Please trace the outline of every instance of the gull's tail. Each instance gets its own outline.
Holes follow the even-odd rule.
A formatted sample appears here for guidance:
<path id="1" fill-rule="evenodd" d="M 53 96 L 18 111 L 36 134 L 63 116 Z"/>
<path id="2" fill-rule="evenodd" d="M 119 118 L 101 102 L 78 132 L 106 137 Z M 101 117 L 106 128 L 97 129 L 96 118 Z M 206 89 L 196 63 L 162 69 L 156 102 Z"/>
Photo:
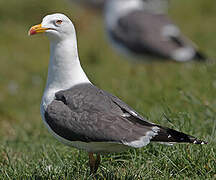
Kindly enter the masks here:
<path id="1" fill-rule="evenodd" d="M 207 144 L 207 142 L 200 140 L 194 137 L 183 133 L 169 128 L 165 128 L 160 126 L 158 126 L 159 130 L 157 133 L 159 134 L 157 135 L 150 140 L 153 141 L 164 143 L 171 143 L 169 144 L 176 143 L 185 143 L 202 144 Z"/>
<path id="2" fill-rule="evenodd" d="M 213 62 L 213 60 L 208 58 L 205 54 L 199 51 L 196 51 L 196 53 L 194 57 L 195 60 L 201 62 L 205 62 L 209 63 Z"/>

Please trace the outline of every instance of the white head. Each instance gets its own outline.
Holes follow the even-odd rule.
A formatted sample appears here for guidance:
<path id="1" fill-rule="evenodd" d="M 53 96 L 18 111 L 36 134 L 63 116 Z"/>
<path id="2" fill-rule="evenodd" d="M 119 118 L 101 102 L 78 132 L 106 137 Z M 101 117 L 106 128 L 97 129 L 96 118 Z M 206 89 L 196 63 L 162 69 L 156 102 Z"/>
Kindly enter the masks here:
<path id="1" fill-rule="evenodd" d="M 63 14 L 58 13 L 56 14 L 48 15 L 43 18 L 42 23 L 34 26 L 29 30 L 29 35 L 39 34 L 44 32 L 48 37 L 50 41 L 50 59 L 48 71 L 48 75 L 46 88 L 43 99 L 43 105 L 45 106 L 51 102 L 54 97 L 56 91 L 67 89 L 77 84 L 82 83 L 88 83 L 90 82 L 81 67 L 79 60 L 77 48 L 76 36 L 75 29 L 72 22 L 68 17 Z"/>
<path id="2" fill-rule="evenodd" d="M 57 41 L 66 39 L 72 36 L 74 36 L 75 32 L 75 28 L 74 28 L 73 24 L 69 18 L 63 14 L 57 13 L 55 14 L 48 15 L 43 18 L 42 23 L 32 27 L 29 31 L 29 35 L 32 35 L 40 33 L 44 33 L 48 36 L 51 41 L 53 40 Z"/>

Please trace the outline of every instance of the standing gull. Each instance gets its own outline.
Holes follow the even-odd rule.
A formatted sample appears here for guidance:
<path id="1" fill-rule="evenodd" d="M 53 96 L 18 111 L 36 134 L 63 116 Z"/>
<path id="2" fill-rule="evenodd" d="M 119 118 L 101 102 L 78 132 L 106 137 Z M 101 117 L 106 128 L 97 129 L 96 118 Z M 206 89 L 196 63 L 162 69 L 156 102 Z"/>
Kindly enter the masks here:
<path id="1" fill-rule="evenodd" d="M 144 56 L 157 57 L 165 59 L 171 59 L 182 62 L 188 61 L 194 59 L 201 61 L 207 60 L 205 56 L 200 52 L 198 50 L 194 44 L 182 34 L 180 30 L 172 21 L 167 14 L 168 4 L 168 0 L 110 0 L 106 1 L 105 8 L 105 16 L 106 30 L 111 43 L 114 47 L 124 53 L 139 56 Z"/>
<path id="2" fill-rule="evenodd" d="M 121 100 L 105 91 L 98 88 L 91 83 L 81 67 L 78 55 L 75 28 L 69 18 L 62 14 L 54 14 L 45 16 L 41 24 L 32 27 L 29 31 L 29 35 L 41 33 L 45 33 L 48 37 L 50 41 L 50 59 L 48 71 L 48 76 L 46 86 L 41 104 L 41 112 L 42 118 L 46 126 L 53 135 L 59 140 L 67 145 L 72 146 L 89 152 L 89 160 L 91 173 L 96 173 L 100 162 L 100 153 L 119 152 L 131 148 L 139 148 L 145 146 L 151 141 L 173 143 L 177 142 L 182 143 L 207 144 L 206 143 L 193 137 L 177 131 L 154 124 L 149 122 Z M 97 153 L 97 158 L 93 157 L 93 153 Z"/>

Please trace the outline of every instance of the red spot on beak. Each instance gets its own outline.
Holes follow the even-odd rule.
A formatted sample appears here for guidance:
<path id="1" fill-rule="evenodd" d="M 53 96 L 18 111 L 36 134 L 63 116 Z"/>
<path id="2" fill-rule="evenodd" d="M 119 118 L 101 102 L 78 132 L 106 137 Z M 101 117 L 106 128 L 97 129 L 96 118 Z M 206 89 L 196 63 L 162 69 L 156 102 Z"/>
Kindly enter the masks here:
<path id="1" fill-rule="evenodd" d="M 36 30 L 32 28 L 30 29 L 28 34 L 31 35 L 32 35 L 36 34 Z"/>
<path id="2" fill-rule="evenodd" d="M 40 33 L 45 32 L 46 29 L 41 27 L 43 26 L 41 24 L 37 24 L 39 25 L 32 26 L 29 31 L 28 34 L 29 35 L 31 36 L 32 35 Z"/>

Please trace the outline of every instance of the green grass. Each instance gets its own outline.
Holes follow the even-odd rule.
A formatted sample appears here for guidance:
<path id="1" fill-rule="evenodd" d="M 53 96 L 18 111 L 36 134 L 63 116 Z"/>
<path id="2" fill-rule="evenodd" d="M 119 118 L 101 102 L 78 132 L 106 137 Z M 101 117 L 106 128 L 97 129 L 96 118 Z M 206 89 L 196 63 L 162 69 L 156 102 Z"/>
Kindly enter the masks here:
<path id="1" fill-rule="evenodd" d="M 208 145 L 203 146 L 195 145 L 184 145 L 166 146 L 158 144 L 151 144 L 141 149 L 135 149 L 120 154 L 104 155 L 97 175 L 98 179 L 216 179 L 216 71 L 216 64 L 210 64 L 206 65 L 197 63 L 182 64 L 170 62 L 158 62 L 143 64 L 132 64 L 114 52 L 109 46 L 104 35 L 102 18 L 93 13 L 61 0 L 9 0 L 0 2 L 0 89 L 0 179 L 92 179 L 89 174 L 87 153 L 63 145 L 53 138 L 48 132 L 42 122 L 39 111 L 40 101 L 45 83 L 49 56 L 48 40 L 43 36 L 27 37 L 27 31 L 33 25 L 39 23 L 44 15 L 55 12 L 63 12 L 73 19 L 77 30 L 81 63 L 92 82 L 101 88 L 115 94 L 153 122 L 176 129 L 208 141 Z M 183 31 L 192 39 L 211 57 L 216 59 L 216 40 L 215 36 L 216 30 L 216 3 L 210 0 L 172 1 L 172 8 L 170 12 Z"/>

